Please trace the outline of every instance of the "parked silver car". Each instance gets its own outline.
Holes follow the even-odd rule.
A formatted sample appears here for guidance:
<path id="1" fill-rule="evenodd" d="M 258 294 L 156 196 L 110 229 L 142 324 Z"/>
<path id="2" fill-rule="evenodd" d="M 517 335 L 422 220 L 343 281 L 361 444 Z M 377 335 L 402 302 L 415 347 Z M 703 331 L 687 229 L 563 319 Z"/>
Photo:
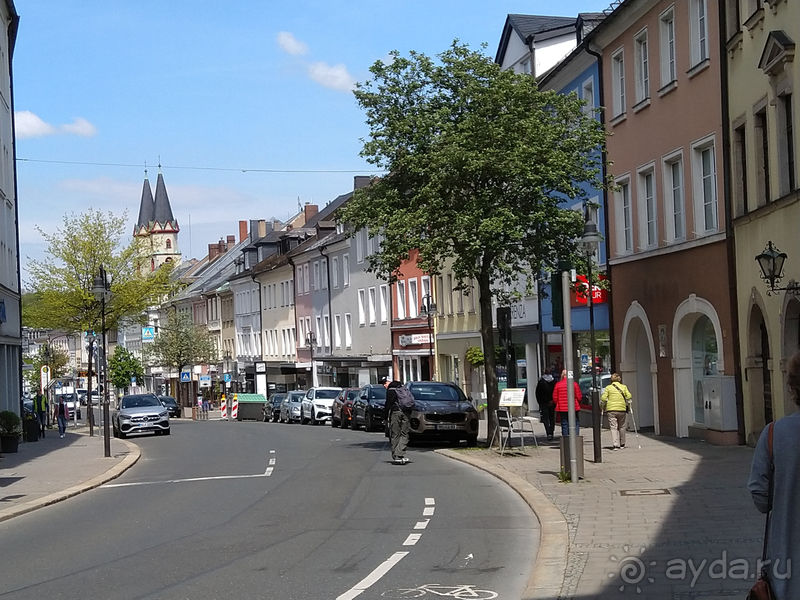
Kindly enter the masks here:
<path id="1" fill-rule="evenodd" d="M 312 387 L 307 392 L 302 402 L 301 409 L 301 423 L 316 425 L 332 418 L 332 406 L 335 399 L 343 389 L 336 387 Z"/>
<path id="2" fill-rule="evenodd" d="M 114 437 L 126 438 L 129 434 L 151 432 L 157 435 L 170 435 L 170 425 L 168 412 L 159 399 L 154 393 L 123 396 L 118 407 L 114 412 L 111 420 Z"/>
<path id="3" fill-rule="evenodd" d="M 280 422 L 287 423 L 291 423 L 295 421 L 300 421 L 301 417 L 301 403 L 305 395 L 305 391 L 288 391 L 281 404 L 280 413 Z"/>

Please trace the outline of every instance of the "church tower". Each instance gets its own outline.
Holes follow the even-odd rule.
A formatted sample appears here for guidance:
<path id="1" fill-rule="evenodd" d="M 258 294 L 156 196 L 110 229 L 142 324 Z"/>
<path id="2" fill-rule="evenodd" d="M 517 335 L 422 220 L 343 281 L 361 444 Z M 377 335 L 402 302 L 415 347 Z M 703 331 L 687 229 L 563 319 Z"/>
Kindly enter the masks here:
<path id="1" fill-rule="evenodd" d="M 178 248 L 178 234 L 180 230 L 177 220 L 174 218 L 160 166 L 156 185 L 155 200 L 153 197 L 146 169 L 137 224 L 134 227 L 134 235 L 144 242 L 146 254 L 150 261 L 150 272 L 167 262 L 171 262 L 177 264 L 181 262 L 181 254 Z"/>

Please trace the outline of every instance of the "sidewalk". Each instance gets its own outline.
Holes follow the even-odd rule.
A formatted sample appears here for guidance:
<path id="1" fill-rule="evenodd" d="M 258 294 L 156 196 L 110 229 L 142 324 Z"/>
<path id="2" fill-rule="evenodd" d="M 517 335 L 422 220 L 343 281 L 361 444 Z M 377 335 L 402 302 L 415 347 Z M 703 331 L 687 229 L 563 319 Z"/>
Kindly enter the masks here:
<path id="1" fill-rule="evenodd" d="M 499 451 L 486 449 L 443 450 L 439 452 L 488 471 L 515 488 L 537 514 L 541 524 L 540 550 L 525 598 L 603 598 L 714 599 L 746 596 L 755 579 L 756 562 L 761 556 L 764 520 L 754 507 L 746 487 L 753 451 L 747 447 L 716 447 L 699 440 L 658 437 L 628 433 L 626 450 L 610 451 L 610 432 L 603 430 L 603 463 L 593 463 L 592 429 L 580 429 L 584 439 L 585 478 L 576 484 L 559 482 L 560 460 L 559 439 L 546 443 L 542 424 L 535 424 L 540 446 L 537 451 L 529 434 L 522 452 L 517 435 L 511 452 L 500 457 Z M 481 420 L 483 439 L 487 422 Z"/>
<path id="2" fill-rule="evenodd" d="M 94 437 L 89 436 L 87 427 L 74 428 L 70 426 L 64 439 L 60 438 L 57 429 L 47 430 L 46 437 L 36 442 L 20 443 L 18 453 L 5 453 L 0 460 L 0 522 L 79 494 L 117 477 L 135 463 L 140 455 L 138 446 L 125 440 L 111 439 L 111 457 L 105 459 L 102 432 L 98 436 L 96 428 Z"/>

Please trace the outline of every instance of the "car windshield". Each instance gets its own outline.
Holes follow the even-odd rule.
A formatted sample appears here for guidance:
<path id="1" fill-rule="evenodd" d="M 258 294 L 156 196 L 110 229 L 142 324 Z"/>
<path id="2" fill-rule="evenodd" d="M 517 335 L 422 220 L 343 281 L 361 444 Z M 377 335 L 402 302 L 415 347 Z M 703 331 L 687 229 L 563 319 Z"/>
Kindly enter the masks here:
<path id="1" fill-rule="evenodd" d="M 271 402 L 273 405 L 281 403 L 285 396 L 284 394 L 274 394 L 272 398 Z"/>
<path id="2" fill-rule="evenodd" d="M 160 397 L 160 400 L 165 404 L 171 406 L 177 406 L 177 403 L 174 397 Z"/>
<path id="3" fill-rule="evenodd" d="M 333 399 L 337 397 L 341 390 L 337 390 L 317 389 L 314 397 L 321 399 Z"/>
<path id="4" fill-rule="evenodd" d="M 439 385 L 421 383 L 408 386 L 415 399 L 420 400 L 449 401 L 466 401 L 466 398 L 459 388 L 454 386 L 438 384 Z"/>
<path id="5" fill-rule="evenodd" d="M 347 400 L 351 400 L 355 399 L 358 395 L 359 390 L 349 390 L 347 394 Z"/>
<path id="6" fill-rule="evenodd" d="M 161 406 L 160 402 L 156 396 L 152 395 L 137 395 L 135 396 L 131 396 L 123 397 L 121 405 L 121 408 L 147 407 L 152 406 Z"/>
<path id="7" fill-rule="evenodd" d="M 377 386 L 370 389 L 370 399 L 386 399 L 386 389 L 382 386 Z"/>
<path id="8" fill-rule="evenodd" d="M 305 393 L 301 391 L 297 392 L 292 392 L 290 393 L 288 398 L 289 402 L 298 403 L 296 402 L 301 402 L 305 395 Z"/>

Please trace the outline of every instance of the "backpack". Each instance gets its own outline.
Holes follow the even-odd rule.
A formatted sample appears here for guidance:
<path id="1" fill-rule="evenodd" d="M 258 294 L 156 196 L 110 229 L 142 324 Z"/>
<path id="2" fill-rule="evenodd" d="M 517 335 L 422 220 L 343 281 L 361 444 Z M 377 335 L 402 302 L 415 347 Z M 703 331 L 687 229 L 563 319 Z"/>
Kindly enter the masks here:
<path id="1" fill-rule="evenodd" d="M 394 388 L 397 396 L 397 407 L 401 410 L 413 410 L 415 406 L 415 400 L 409 389 L 405 385 L 400 387 Z"/>

